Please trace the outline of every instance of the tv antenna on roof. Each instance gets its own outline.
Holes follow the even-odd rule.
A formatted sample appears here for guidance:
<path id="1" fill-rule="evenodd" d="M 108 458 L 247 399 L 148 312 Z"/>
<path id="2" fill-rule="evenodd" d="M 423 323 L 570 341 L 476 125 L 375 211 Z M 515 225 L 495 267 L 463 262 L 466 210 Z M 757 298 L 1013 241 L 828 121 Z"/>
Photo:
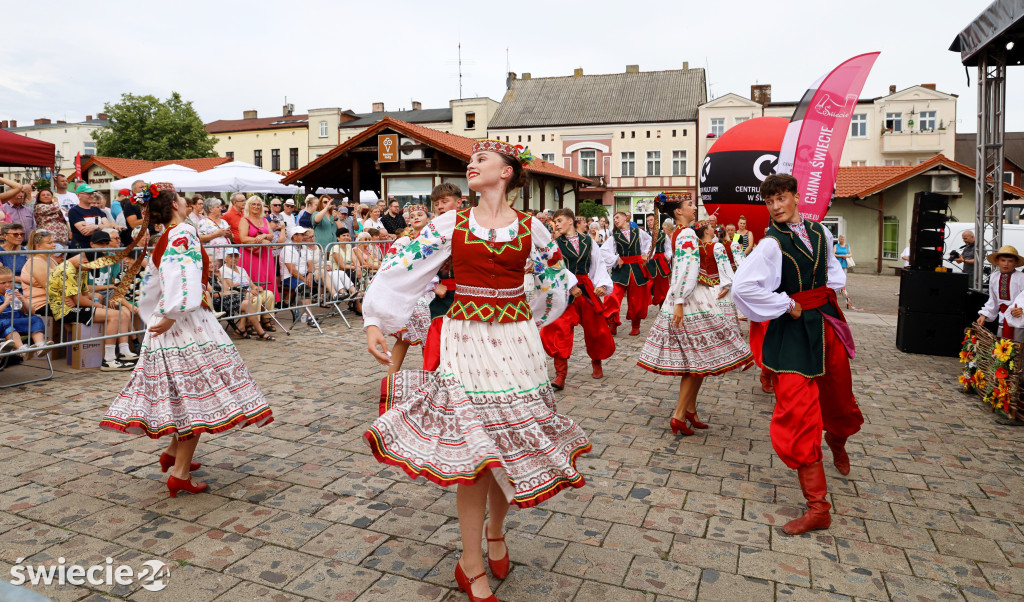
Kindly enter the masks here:
<path id="1" fill-rule="evenodd" d="M 463 98 L 462 87 L 462 70 L 461 47 L 461 41 L 459 41 L 458 46 L 458 61 L 459 83 L 459 98 L 461 99 Z"/>

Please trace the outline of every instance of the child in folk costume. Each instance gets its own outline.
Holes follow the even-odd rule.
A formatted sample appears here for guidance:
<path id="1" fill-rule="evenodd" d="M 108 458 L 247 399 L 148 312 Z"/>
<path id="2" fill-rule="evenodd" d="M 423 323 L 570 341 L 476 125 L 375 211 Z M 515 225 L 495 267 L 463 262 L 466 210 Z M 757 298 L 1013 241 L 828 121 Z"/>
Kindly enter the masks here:
<path id="1" fill-rule="evenodd" d="M 145 434 L 154 439 L 169 434 L 171 442 L 159 459 L 162 472 L 172 469 L 166 485 L 172 498 L 181 490 L 196 493 L 206 490 L 207 483 L 192 483 L 190 473 L 201 465 L 191 461 L 201 434 L 222 432 L 236 426 L 264 426 L 273 421 L 272 413 L 239 354 L 204 298 L 211 260 L 201 246 L 197 230 L 185 220 L 190 210 L 170 184 L 153 184 L 134 197 L 145 204 L 144 224 L 132 244 L 118 255 L 94 260 L 87 267 L 100 267 L 121 261 L 147 235 L 146 222 L 166 226 L 153 248 L 151 258 L 143 272 L 140 298 L 138 302 L 139 315 L 148 326 L 136 366 L 129 380 L 106 413 L 99 426 L 132 434 Z M 132 282 L 146 253 L 142 253 L 122 279 L 125 288 Z M 124 292 L 120 284 L 112 299 L 116 301 Z"/>
<path id="2" fill-rule="evenodd" d="M 671 272 L 669 260 L 672 254 L 671 243 L 663 227 L 659 227 L 656 215 L 651 233 L 653 241 L 647 265 L 651 278 L 649 283 L 650 291 L 650 303 L 659 307 L 663 304 L 668 291 Z"/>
<path id="3" fill-rule="evenodd" d="M 593 378 L 603 378 L 602 360 L 609 358 L 615 352 L 615 343 L 607 320 L 609 311 L 601 298 L 613 287 L 603 259 L 603 253 L 588 233 L 578 234 L 574 224 L 574 212 L 566 207 L 555 211 L 553 219 L 557 243 L 567 267 L 577 278 L 577 285 L 570 290 L 569 306 L 559 318 L 541 329 L 541 338 L 545 351 L 554 361 L 556 376 L 551 385 L 557 390 L 564 389 L 568 368 L 567 361 L 573 351 L 574 327 L 581 324 L 588 355 L 592 359 Z"/>
<path id="4" fill-rule="evenodd" d="M 423 350 L 423 370 L 428 371 L 436 370 L 440 363 L 440 337 L 443 318 L 450 308 L 454 297 L 455 283 L 451 260 L 448 258 L 438 271 L 433 291 L 434 296 L 429 305 L 431 322 Z M 462 190 L 457 186 L 449 182 L 444 182 L 433 189 L 430 196 L 433 203 L 436 217 L 452 210 L 457 210 L 461 208 L 462 200 Z"/>
<path id="5" fill-rule="evenodd" d="M 427 338 L 431 322 L 430 304 L 435 296 L 433 282 L 417 301 L 408 322 L 400 329 L 394 335 L 397 340 L 393 346 L 392 351 L 391 362 L 388 368 L 388 373 L 393 374 L 399 371 L 410 346 L 423 344 Z M 391 259 L 401 254 L 402 250 L 413 240 L 417 237 L 429 221 L 429 212 L 427 206 L 420 204 L 416 204 L 405 207 L 409 216 L 410 225 L 390 247 L 384 261 Z"/>
<path id="6" fill-rule="evenodd" d="M 853 357 L 853 337 L 837 302 L 836 291 L 845 285 L 845 274 L 834 254 L 831 233 L 818 223 L 800 218 L 797 180 L 789 174 L 772 174 L 763 181 L 759 190 L 773 220 L 765 237 L 747 257 L 735 275 L 732 294 L 739 310 L 752 320 L 767 322 L 761 341 L 752 336 L 752 346 L 760 345 L 763 365 L 771 370 L 776 400 L 770 427 L 771 442 L 777 454 L 788 467 L 795 469 L 809 510 L 803 515 L 782 527 L 787 534 L 798 534 L 831 526 L 821 443 L 823 429 L 837 469 L 843 476 L 850 473 L 849 457 L 845 449 L 846 439 L 859 431 L 864 420 L 853 394 L 849 359 Z"/>
<path id="7" fill-rule="evenodd" d="M 540 221 L 507 205 L 507 194 L 526 185 L 525 164 L 533 157 L 514 146 L 495 140 L 476 141 L 467 169 L 468 185 L 481 196 L 478 206 L 437 216 L 403 251 L 385 264 L 365 295 L 364 310 L 368 351 L 382 364 L 390 362 L 384 333 L 397 331 L 407 319 L 419 295 L 450 256 L 455 274 L 454 300 L 442 324 L 439 368 L 435 372 L 403 371 L 388 377 L 382 385 L 381 415 L 364 435 L 379 462 L 400 466 L 413 478 L 421 475 L 443 486 L 458 485 L 457 503 L 463 550 L 454 572 L 458 586 L 474 600 L 493 600 L 484 568 L 481 540 L 488 539 L 488 563 L 494 576 L 504 579 L 509 569 L 509 553 L 504 544 L 503 525 L 510 504 L 530 508 L 567 487 L 583 487 L 584 480 L 575 467 L 577 457 L 592 448 L 584 432 L 573 420 L 557 412 L 538 327 L 554 321 L 566 308 L 569 289 L 576 285 L 576 278 L 563 268 L 559 250 Z M 527 302 L 523 285 L 523 268 L 529 263 L 538 285 L 532 302 Z M 484 519 L 489 503 L 491 512 L 485 530 Z"/>
<path id="8" fill-rule="evenodd" d="M 628 215 L 617 211 L 613 217 L 615 228 L 612 235 L 604 244 L 602 248 L 606 263 L 611 266 L 611 278 L 614 284 L 613 290 L 605 302 L 610 313 L 609 322 L 613 336 L 616 332 L 621 322 L 620 309 L 624 297 L 628 301 L 627 318 L 632 323 L 631 336 L 639 335 L 640 322 L 647 317 L 650 292 L 647 285 L 651 277 L 646 265 L 647 257 L 652 245 L 652 238 L 647 232 L 630 223 Z"/>
<path id="9" fill-rule="evenodd" d="M 709 426 L 697 418 L 696 399 L 704 377 L 721 374 L 749 364 L 751 357 L 749 349 L 736 330 L 729 327 L 716 302 L 717 275 L 716 264 L 709 245 L 705 253 L 699 237 L 709 225 L 700 225 L 696 231 L 689 227 L 696 215 L 696 202 L 677 193 L 663 193 L 655 198 L 659 212 L 674 217 L 676 225 L 672 240 L 673 255 L 670 289 L 640 353 L 639 366 L 654 373 L 681 377 L 677 406 L 670 421 L 672 433 L 694 434 L 686 422 L 701 430 Z"/>
<path id="10" fill-rule="evenodd" d="M 1024 303 L 1018 301 L 1018 297 L 1024 302 L 1024 297 L 1019 297 L 1024 290 L 1024 274 L 1016 270 L 1024 261 L 1013 246 L 1004 245 L 994 253 L 988 255 L 987 260 L 999 269 L 999 274 L 991 277 L 989 283 L 989 299 L 981 309 L 976 323 L 980 326 L 984 326 L 986 322 L 995 322 L 997 337 L 1019 341 L 1024 340 L 1024 329 L 1015 326 L 1021 322 L 1007 315 L 1011 307 L 1024 308 Z"/>

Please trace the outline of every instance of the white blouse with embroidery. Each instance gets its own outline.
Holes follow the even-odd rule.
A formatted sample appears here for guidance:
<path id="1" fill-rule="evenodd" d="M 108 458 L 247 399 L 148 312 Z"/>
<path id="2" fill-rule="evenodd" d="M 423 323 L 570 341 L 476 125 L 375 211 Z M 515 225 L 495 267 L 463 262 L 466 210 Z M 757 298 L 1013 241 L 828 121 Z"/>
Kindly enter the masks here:
<path id="1" fill-rule="evenodd" d="M 730 288 L 734 277 L 734 274 L 726 253 L 726 249 L 722 243 L 715 243 L 713 247 L 714 256 L 719 274 L 720 286 L 725 289 Z"/>
<path id="2" fill-rule="evenodd" d="M 687 227 L 677 236 L 672 257 L 672 270 L 669 289 L 661 311 L 668 313 L 673 313 L 676 305 L 685 303 L 696 288 L 698 280 L 700 263 L 698 246 L 699 241 L 693 229 Z"/>
<path id="3" fill-rule="evenodd" d="M 448 211 L 432 220 L 421 232 L 419 236 L 385 259 L 366 292 L 363 302 L 364 328 L 373 325 L 377 326 L 386 334 L 397 332 L 408 322 L 417 300 L 428 286 L 452 251 L 452 240 L 458 211 Z M 561 261 L 550 267 L 549 262 L 560 255 L 560 250 L 541 221 L 531 218 L 530 225 L 532 248 L 530 256 L 535 283 L 535 293 L 530 303 L 534 322 L 539 326 L 550 323 L 562 314 L 568 304 L 568 292 L 577 282 L 576 277 L 565 269 Z M 507 242 L 519 235 L 519 220 L 500 229 L 492 230 L 479 226 L 472 209 L 469 215 L 468 226 L 471 233 L 480 239 Z"/>
<path id="4" fill-rule="evenodd" d="M 168 243 L 160 259 L 159 269 L 151 260 L 142 273 L 141 295 L 138 304 L 140 316 L 149 324 L 155 319 L 165 317 L 177 320 L 186 314 L 199 308 L 204 298 L 202 279 L 203 265 L 198 234 L 194 226 L 184 222 L 172 228 L 168 235 Z"/>

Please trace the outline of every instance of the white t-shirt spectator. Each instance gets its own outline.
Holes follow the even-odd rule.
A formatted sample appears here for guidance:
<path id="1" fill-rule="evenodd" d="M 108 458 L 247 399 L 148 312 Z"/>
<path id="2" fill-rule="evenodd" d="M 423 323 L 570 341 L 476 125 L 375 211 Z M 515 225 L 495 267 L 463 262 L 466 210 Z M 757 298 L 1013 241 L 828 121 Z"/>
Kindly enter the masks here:
<path id="1" fill-rule="evenodd" d="M 902 251 L 901 256 L 904 260 L 904 267 L 910 267 L 910 263 L 909 259 L 910 255 L 910 247 L 908 246 Z"/>
<path id="2" fill-rule="evenodd" d="M 377 220 L 368 217 L 367 219 L 362 222 L 363 230 L 367 229 L 374 228 L 379 230 L 383 232 L 386 232 L 384 225 L 379 219 Z"/>
<path id="3" fill-rule="evenodd" d="M 225 265 L 220 268 L 219 272 L 222 279 L 230 279 L 234 286 L 251 286 L 251 281 L 247 273 L 244 269 L 237 265 L 232 269 Z"/>
<path id="4" fill-rule="evenodd" d="M 66 213 L 72 207 L 76 206 L 79 202 L 78 195 L 72 192 L 58 193 L 55 192 L 54 194 L 61 209 Z"/>
<path id="5" fill-rule="evenodd" d="M 280 270 L 282 278 L 290 278 L 292 275 L 286 264 L 293 264 L 300 276 L 304 276 L 307 272 L 307 264 L 309 257 L 307 247 L 303 246 L 289 245 L 282 252 L 279 258 Z"/>

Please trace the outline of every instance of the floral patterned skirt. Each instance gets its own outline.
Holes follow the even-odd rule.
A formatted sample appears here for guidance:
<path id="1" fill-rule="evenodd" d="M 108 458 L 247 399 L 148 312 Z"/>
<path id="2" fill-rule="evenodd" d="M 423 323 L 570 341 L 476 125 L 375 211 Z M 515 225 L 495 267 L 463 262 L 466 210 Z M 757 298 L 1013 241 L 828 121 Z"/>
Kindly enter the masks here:
<path id="1" fill-rule="evenodd" d="M 727 322 L 731 327 L 735 328 L 742 339 L 742 334 L 740 331 L 738 310 L 733 300 L 731 286 L 722 298 L 717 299 L 717 303 Z M 716 298 L 718 293 L 716 291 Z"/>
<path id="2" fill-rule="evenodd" d="M 145 434 L 152 438 L 175 433 L 179 440 L 185 440 L 202 433 L 216 433 L 238 426 L 264 426 L 273 421 L 272 412 L 234 345 L 211 311 L 201 307 L 177 320 L 170 330 L 158 336 L 146 333 L 138 361 L 127 383 L 108 410 L 101 423 L 101 427 L 133 434 Z"/>
<path id="3" fill-rule="evenodd" d="M 434 293 L 428 293 L 418 299 L 415 305 L 409 321 L 405 326 L 394 334 L 396 338 L 407 341 L 410 345 L 420 345 L 426 340 L 431 323 L 430 304 L 434 297 Z"/>
<path id="4" fill-rule="evenodd" d="M 708 376 L 720 374 L 752 363 L 752 356 L 748 345 L 734 324 L 737 319 L 727 317 L 716 300 L 717 290 L 699 284 L 684 304 L 684 323 L 679 329 L 671 325 L 672 314 L 661 309 L 641 350 L 638 366 L 658 374 Z"/>
<path id="5" fill-rule="evenodd" d="M 401 371 L 383 380 L 379 417 L 364 435 L 378 461 L 403 468 L 411 478 L 422 476 L 443 486 L 473 483 L 489 469 L 511 503 L 527 508 L 553 496 L 566 487 L 583 487 L 585 478 L 575 470 L 576 458 L 592 448 L 584 432 L 573 420 L 557 412 L 538 329 L 531 320 L 501 324 L 443 318 L 439 368 L 435 372 Z"/>

